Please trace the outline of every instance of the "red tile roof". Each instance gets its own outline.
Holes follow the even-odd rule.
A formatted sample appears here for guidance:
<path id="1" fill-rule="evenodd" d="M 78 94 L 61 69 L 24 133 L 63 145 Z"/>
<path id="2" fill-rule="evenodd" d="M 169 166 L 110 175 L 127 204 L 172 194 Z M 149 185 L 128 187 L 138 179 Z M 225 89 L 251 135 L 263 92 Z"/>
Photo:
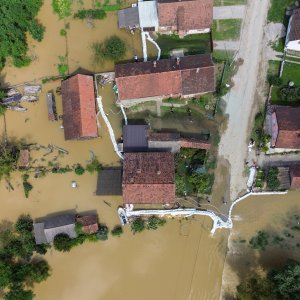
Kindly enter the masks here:
<path id="1" fill-rule="evenodd" d="M 278 125 L 278 134 L 275 145 L 276 148 L 300 149 L 300 107 L 295 107 L 277 106 L 274 108 Z"/>
<path id="2" fill-rule="evenodd" d="M 190 1 L 186 0 L 182 1 L 162 0 L 158 0 L 157 5 L 158 9 L 159 27 L 172 27 L 172 30 L 184 31 L 193 30 L 201 30 L 213 27 L 212 26 L 213 12 L 213 0 L 192 0 Z"/>
<path id="3" fill-rule="evenodd" d="M 82 231 L 85 233 L 90 234 L 95 233 L 97 232 L 99 228 L 98 223 L 98 219 L 97 215 L 85 215 L 87 216 L 83 216 L 77 217 L 76 221 L 80 224 L 82 225 Z"/>
<path id="4" fill-rule="evenodd" d="M 93 78 L 92 76 L 78 74 L 67 79 L 62 82 L 62 92 L 63 114 L 63 122 L 65 137 L 66 140 L 76 139 L 93 138 L 97 137 L 96 111 Z"/>
<path id="5" fill-rule="evenodd" d="M 175 202 L 175 175 L 174 154 L 167 152 L 146 152 L 142 153 L 125 153 L 123 168 L 123 179 L 122 183 L 124 203 L 137 204 L 135 203 L 144 204 L 173 203 Z"/>
<path id="6" fill-rule="evenodd" d="M 290 26 L 290 30 L 288 34 L 288 39 L 289 41 L 300 40 L 300 8 L 294 10 L 292 16 L 291 15 Z"/>
<path id="7" fill-rule="evenodd" d="M 117 65 L 115 71 L 116 82 L 118 89 L 118 93 L 119 100 L 124 100 L 137 99 L 157 96 L 162 97 L 197 94 L 214 91 L 215 90 L 214 67 L 211 56 L 206 55 L 195 55 L 183 57 L 178 61 L 174 59 L 165 59 L 155 62 L 145 62 L 121 64 Z"/>
<path id="8" fill-rule="evenodd" d="M 300 165 L 295 165 L 290 167 L 290 173 L 291 185 L 291 189 L 300 189 Z"/>
<path id="9" fill-rule="evenodd" d="M 181 138 L 180 141 L 180 147 L 185 148 L 203 149 L 207 150 L 211 148 L 211 146 L 210 142 L 193 138 Z"/>
<path id="10" fill-rule="evenodd" d="M 30 153 L 28 149 L 22 149 L 24 150 L 20 150 L 19 165 L 20 168 L 25 168 L 29 167 L 30 159 Z"/>

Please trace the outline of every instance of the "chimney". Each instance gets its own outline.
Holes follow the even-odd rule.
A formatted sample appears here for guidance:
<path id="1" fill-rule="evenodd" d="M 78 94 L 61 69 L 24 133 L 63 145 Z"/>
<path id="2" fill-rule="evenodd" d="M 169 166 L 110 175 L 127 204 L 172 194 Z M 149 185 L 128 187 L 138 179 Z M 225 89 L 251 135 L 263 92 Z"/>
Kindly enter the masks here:
<path id="1" fill-rule="evenodd" d="M 176 61 L 177 66 L 179 66 L 180 62 L 180 58 L 178 57 L 177 56 Z"/>
<path id="2" fill-rule="evenodd" d="M 155 61 L 153 61 L 153 67 L 156 68 L 157 64 L 157 62 Z"/>
<path id="3" fill-rule="evenodd" d="M 141 169 L 139 167 L 136 171 L 137 174 L 140 174 L 141 173 Z"/>
<path id="4" fill-rule="evenodd" d="M 199 73 L 200 69 L 199 66 L 196 70 L 196 73 Z"/>
<path id="5" fill-rule="evenodd" d="M 158 174 L 156 175 L 158 175 L 162 174 L 161 173 L 160 169 L 159 171 L 158 169 L 156 173 Z"/>

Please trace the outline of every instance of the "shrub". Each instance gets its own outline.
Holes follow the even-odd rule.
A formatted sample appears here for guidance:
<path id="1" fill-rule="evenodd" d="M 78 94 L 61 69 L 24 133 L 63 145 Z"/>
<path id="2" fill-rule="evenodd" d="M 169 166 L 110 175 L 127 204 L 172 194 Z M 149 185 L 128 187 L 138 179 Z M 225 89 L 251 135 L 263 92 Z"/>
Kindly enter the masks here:
<path id="1" fill-rule="evenodd" d="M 116 36 L 112 36 L 104 41 L 103 43 L 96 43 L 92 44 L 93 57 L 94 63 L 98 64 L 104 60 L 111 60 L 115 61 L 119 60 L 123 58 L 126 52 L 126 46 L 125 42 L 118 37 Z"/>
<path id="2" fill-rule="evenodd" d="M 40 283 L 48 278 L 50 274 L 50 268 L 47 262 L 43 260 L 31 264 L 30 277 L 30 279 L 34 282 Z"/>
<path id="3" fill-rule="evenodd" d="M 85 170 L 81 165 L 77 165 L 75 169 L 76 170 L 74 170 L 76 175 L 83 175 L 85 171 Z"/>
<path id="4" fill-rule="evenodd" d="M 114 236 L 118 236 L 118 237 L 122 235 L 123 231 L 123 228 L 119 225 L 115 226 L 111 231 L 111 234 Z"/>
<path id="5" fill-rule="evenodd" d="M 261 250 L 265 250 L 266 247 L 269 243 L 269 235 L 267 232 L 263 231 L 258 231 L 257 235 L 251 238 L 249 242 L 251 248 L 254 249 Z"/>
<path id="6" fill-rule="evenodd" d="M 29 193 L 33 188 L 33 187 L 28 181 L 29 176 L 28 174 L 24 174 L 23 177 L 23 186 L 26 199 L 27 198 L 29 197 Z"/>
<path id="7" fill-rule="evenodd" d="M 107 15 L 105 11 L 106 10 L 100 9 L 90 9 L 86 10 L 82 9 L 83 10 L 76 11 L 78 12 L 74 14 L 74 18 L 83 19 L 87 18 L 96 19 L 100 20 L 105 18 Z"/>
<path id="8" fill-rule="evenodd" d="M 16 222 L 15 227 L 16 231 L 21 234 L 24 233 L 31 233 L 33 229 L 33 221 L 30 215 L 21 215 Z"/>
<path id="9" fill-rule="evenodd" d="M 97 238 L 100 240 L 107 240 L 108 238 L 108 231 L 109 233 L 108 227 L 104 225 L 100 225 L 99 230 L 97 233 Z"/>
<path id="10" fill-rule="evenodd" d="M 280 76 L 270 74 L 267 78 L 270 85 L 278 86 L 282 85 L 283 81 L 282 78 L 278 77 Z"/>
<path id="11" fill-rule="evenodd" d="M 71 249 L 73 245 L 72 240 L 67 234 L 62 233 L 55 236 L 54 239 L 53 243 L 54 247 L 57 251 L 65 252 L 69 252 Z"/>
<path id="12" fill-rule="evenodd" d="M 159 218 L 155 216 L 152 216 L 148 219 L 147 224 L 147 229 L 150 230 L 156 230 L 159 226 L 163 226 L 166 222 L 166 220 L 164 219 Z"/>
<path id="13" fill-rule="evenodd" d="M 35 244 L 34 249 L 38 254 L 44 255 L 46 254 L 48 249 L 52 247 L 51 246 L 50 244 L 38 244 L 40 245 L 36 245 Z"/>
<path id="14" fill-rule="evenodd" d="M 71 15 L 71 12 L 72 0 L 52 0 L 52 7 L 54 11 L 59 17 L 61 19 L 62 19 Z"/>
<path id="15" fill-rule="evenodd" d="M 86 169 L 89 173 L 99 172 L 102 168 L 102 166 L 100 162 L 95 158 L 91 163 L 87 164 Z"/>
<path id="16" fill-rule="evenodd" d="M 145 228 L 145 221 L 141 218 L 139 217 L 135 219 L 131 224 L 131 229 L 134 234 L 138 232 L 142 232 Z"/>
<path id="17" fill-rule="evenodd" d="M 63 37 L 67 35 L 67 31 L 65 29 L 61 29 L 60 31 L 60 35 L 63 36 Z"/>

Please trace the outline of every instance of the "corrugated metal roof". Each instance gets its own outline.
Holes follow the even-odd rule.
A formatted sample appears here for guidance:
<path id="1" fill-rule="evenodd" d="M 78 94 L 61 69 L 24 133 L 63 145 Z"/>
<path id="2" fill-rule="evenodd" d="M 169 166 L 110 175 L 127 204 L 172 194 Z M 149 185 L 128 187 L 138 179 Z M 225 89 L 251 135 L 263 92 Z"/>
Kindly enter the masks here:
<path id="1" fill-rule="evenodd" d="M 158 19 L 157 10 L 156 1 L 143 1 L 138 3 L 139 20 L 140 26 L 141 28 L 152 27 L 158 28 Z"/>
<path id="2" fill-rule="evenodd" d="M 105 195 L 122 195 L 122 170 L 120 169 L 105 169 L 100 172 L 98 176 L 97 187 L 96 195 L 100 195 L 98 196 Z"/>
<path id="3" fill-rule="evenodd" d="M 148 142 L 147 139 L 149 126 L 147 125 L 126 125 L 124 126 L 123 127 L 123 146 L 124 152 L 130 152 L 147 150 L 148 146 Z"/>
<path id="4" fill-rule="evenodd" d="M 118 24 L 119 28 L 126 28 L 139 27 L 139 18 L 138 7 L 131 7 L 129 8 L 123 9 L 118 11 Z"/>
<path id="5" fill-rule="evenodd" d="M 63 214 L 65 215 L 60 215 L 47 218 L 44 223 L 44 228 L 47 229 L 73 224 L 75 224 L 75 220 L 76 220 L 75 214 Z"/>

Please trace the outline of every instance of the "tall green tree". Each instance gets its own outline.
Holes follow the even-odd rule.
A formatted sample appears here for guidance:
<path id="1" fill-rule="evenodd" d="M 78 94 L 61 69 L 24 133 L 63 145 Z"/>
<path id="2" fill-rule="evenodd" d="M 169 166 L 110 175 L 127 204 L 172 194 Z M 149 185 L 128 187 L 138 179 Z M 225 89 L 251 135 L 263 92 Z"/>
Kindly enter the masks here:
<path id="1" fill-rule="evenodd" d="M 38 41 L 42 40 L 45 28 L 39 23 L 36 17 L 43 3 L 43 0 L 1 0 L 0 9 L 0 39 L 1 43 L 0 52 L 0 68 L 1 70 L 4 66 L 8 57 L 11 57 L 13 65 L 17 67 L 21 67 L 29 65 L 31 60 L 27 55 L 28 47 L 26 36 L 27 31 L 32 35 L 32 37 Z"/>

